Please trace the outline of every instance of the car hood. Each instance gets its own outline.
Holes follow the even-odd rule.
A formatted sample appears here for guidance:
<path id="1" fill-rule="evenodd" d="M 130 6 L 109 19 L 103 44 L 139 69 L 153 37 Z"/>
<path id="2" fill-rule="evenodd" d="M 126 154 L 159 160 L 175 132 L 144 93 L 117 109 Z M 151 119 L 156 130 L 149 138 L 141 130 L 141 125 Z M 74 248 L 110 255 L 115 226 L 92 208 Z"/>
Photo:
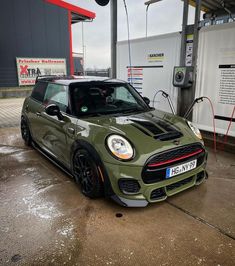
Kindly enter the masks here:
<path id="1" fill-rule="evenodd" d="M 142 164 L 142 160 L 145 160 L 152 155 L 162 151 L 180 146 L 186 145 L 191 143 L 200 142 L 200 141 L 194 134 L 186 122 L 186 120 L 178 116 L 168 113 L 156 110 L 142 113 L 126 115 L 124 116 L 112 116 L 92 117 L 85 120 L 90 123 L 90 126 L 99 127 L 95 129 L 98 134 L 94 134 L 93 142 L 97 144 L 101 142 L 104 143 L 106 137 L 110 134 L 119 134 L 124 136 L 131 142 L 135 149 L 136 153 L 135 162 L 141 160 L 140 164 Z M 99 134 L 101 130 L 102 134 Z M 100 137 L 102 135 L 102 141 Z"/>

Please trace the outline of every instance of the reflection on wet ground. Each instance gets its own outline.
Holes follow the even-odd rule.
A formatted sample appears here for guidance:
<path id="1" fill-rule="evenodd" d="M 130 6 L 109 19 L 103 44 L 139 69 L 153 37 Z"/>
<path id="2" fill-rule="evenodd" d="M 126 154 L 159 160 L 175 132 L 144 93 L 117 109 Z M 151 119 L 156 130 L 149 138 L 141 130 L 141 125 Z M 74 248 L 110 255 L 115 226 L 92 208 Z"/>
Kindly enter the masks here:
<path id="1" fill-rule="evenodd" d="M 90 200 L 83 196 L 71 178 L 62 172 L 36 151 L 24 146 L 20 138 L 19 129 L 0 129 L 0 261 L 0 265 L 234 265 L 235 259 L 235 232 L 234 157 L 227 153 L 219 153 L 217 163 L 210 153 L 208 170 L 210 175 L 208 182 L 171 198 L 166 202 L 151 205 L 143 209 L 127 209 L 119 206 L 107 199 Z"/>

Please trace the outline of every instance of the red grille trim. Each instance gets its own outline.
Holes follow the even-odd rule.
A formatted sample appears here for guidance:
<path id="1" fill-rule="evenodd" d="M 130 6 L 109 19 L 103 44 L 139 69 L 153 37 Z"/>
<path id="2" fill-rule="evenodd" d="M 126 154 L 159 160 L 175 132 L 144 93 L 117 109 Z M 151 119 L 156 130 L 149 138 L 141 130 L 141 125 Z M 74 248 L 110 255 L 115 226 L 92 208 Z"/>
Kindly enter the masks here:
<path id="1" fill-rule="evenodd" d="M 180 157 L 173 159 L 165 161 L 158 163 L 154 163 L 148 164 L 148 167 L 155 167 L 167 164 L 178 161 L 184 159 L 194 156 L 204 151 L 203 149 L 200 149 L 194 152 Z"/>

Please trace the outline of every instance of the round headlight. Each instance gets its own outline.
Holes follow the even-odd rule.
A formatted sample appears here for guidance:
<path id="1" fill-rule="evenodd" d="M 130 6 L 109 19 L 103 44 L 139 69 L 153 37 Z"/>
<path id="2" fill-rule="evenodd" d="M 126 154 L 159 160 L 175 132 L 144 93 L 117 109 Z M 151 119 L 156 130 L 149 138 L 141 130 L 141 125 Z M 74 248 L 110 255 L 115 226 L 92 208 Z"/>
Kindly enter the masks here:
<path id="1" fill-rule="evenodd" d="M 201 140 L 202 140 L 202 136 L 199 129 L 191 122 L 189 121 L 187 121 L 188 124 L 191 129 L 196 136 Z"/>
<path id="2" fill-rule="evenodd" d="M 118 159 L 125 160 L 130 160 L 134 155 L 134 151 L 131 145 L 128 140 L 123 137 L 119 135 L 111 135 L 106 139 L 108 148 L 113 155 Z"/>

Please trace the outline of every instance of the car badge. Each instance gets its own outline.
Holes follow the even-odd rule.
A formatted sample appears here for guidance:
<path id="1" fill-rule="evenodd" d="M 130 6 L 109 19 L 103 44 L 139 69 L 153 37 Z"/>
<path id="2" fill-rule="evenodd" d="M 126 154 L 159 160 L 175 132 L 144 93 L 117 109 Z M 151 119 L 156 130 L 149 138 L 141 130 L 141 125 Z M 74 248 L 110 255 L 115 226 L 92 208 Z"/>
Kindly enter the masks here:
<path id="1" fill-rule="evenodd" d="M 180 141 L 179 140 L 175 140 L 174 139 L 173 144 L 178 145 L 180 144 Z"/>

